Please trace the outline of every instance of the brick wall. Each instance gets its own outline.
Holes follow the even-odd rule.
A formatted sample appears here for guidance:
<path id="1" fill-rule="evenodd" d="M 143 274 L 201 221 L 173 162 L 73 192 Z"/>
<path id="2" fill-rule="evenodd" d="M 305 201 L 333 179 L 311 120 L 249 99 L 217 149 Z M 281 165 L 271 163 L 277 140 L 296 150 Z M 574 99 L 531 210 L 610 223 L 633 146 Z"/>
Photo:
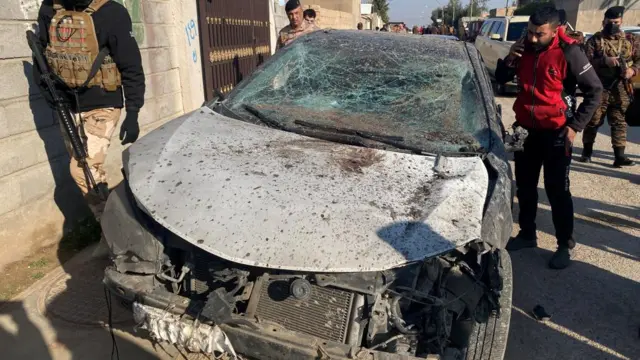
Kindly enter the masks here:
<path id="1" fill-rule="evenodd" d="M 69 159 L 51 109 L 45 103 L 31 79 L 31 54 L 25 39 L 25 30 L 33 28 L 41 0 L 5 0 L 0 8 L 0 269 L 9 262 L 18 260 L 38 249 L 57 242 L 65 231 L 70 229 L 76 221 L 87 215 L 87 209 L 81 196 L 69 174 Z M 140 123 L 142 135 L 173 118 L 199 106 L 203 102 L 199 47 L 199 37 L 195 37 L 196 46 L 189 46 L 184 34 L 190 18 L 197 22 L 195 3 L 187 5 L 168 0 L 126 0 L 126 5 L 134 23 L 134 34 L 140 45 L 147 85 L 146 102 L 140 113 Z M 107 161 L 110 185 L 116 185 L 121 179 L 120 171 L 122 147 L 117 139 L 119 131 L 116 130 Z"/>

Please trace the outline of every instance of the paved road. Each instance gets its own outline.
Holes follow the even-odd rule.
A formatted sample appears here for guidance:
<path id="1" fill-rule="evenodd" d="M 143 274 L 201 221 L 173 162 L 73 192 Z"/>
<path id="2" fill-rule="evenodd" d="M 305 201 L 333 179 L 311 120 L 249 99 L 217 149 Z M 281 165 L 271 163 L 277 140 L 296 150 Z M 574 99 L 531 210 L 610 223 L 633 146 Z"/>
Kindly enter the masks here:
<path id="1" fill-rule="evenodd" d="M 612 168 L 613 157 L 608 126 L 604 126 L 597 138 L 592 164 L 573 163 L 571 170 L 571 185 L 576 216 L 575 235 L 578 242 L 574 264 L 566 270 L 554 271 L 546 268 L 546 264 L 556 246 L 549 204 L 541 183 L 539 187 L 541 205 L 538 212 L 539 249 L 528 249 L 512 254 L 514 273 L 514 287 L 512 321 L 506 359 L 640 359 L 640 165 L 623 169 Z M 627 152 L 635 161 L 640 162 L 640 128 L 630 128 Z M 540 324 L 527 315 L 539 303 L 554 316 L 548 324 Z M 514 120 L 512 108 L 513 98 L 498 98 L 503 107 L 503 122 L 509 127 Z M 581 154 L 581 135 L 577 136 L 574 160 Z M 514 215 L 518 212 L 516 203 Z M 514 236 L 518 229 L 515 225 Z"/>
<path id="2" fill-rule="evenodd" d="M 555 246 L 549 205 L 542 189 L 539 216 L 540 249 L 527 249 L 513 255 L 514 287 L 512 322 L 506 358 L 510 360 L 533 359 L 640 359 L 640 353 L 640 306 L 640 166 L 624 169 L 613 169 L 608 130 L 604 128 L 598 140 L 593 164 L 573 163 L 571 179 L 576 211 L 576 236 L 579 243 L 575 263 L 568 269 L 559 272 L 547 269 L 546 264 Z M 44 278 L 15 301 L 0 304 L 0 346 L 3 359 L 109 359 L 112 351 L 111 337 L 104 328 L 92 324 L 105 320 L 106 309 L 100 280 L 103 264 L 89 259 L 87 251 Z M 121 359 L 186 358 L 173 348 L 134 336 L 132 323 L 118 306 L 114 303 L 113 319 L 118 329 L 115 334 Z M 537 304 L 543 305 L 553 316 L 550 322 L 541 325 L 526 314 Z M 640 162 L 640 129 L 633 129 L 630 134 L 629 154 Z M 501 98 L 506 126 L 513 122 L 512 98 Z"/>

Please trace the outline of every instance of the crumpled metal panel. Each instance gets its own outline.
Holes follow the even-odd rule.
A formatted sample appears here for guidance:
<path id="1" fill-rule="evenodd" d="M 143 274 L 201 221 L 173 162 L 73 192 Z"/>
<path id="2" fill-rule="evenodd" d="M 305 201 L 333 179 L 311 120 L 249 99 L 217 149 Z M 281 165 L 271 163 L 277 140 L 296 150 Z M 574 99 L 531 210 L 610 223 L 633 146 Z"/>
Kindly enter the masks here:
<path id="1" fill-rule="evenodd" d="M 487 192 L 488 174 L 479 157 L 449 158 L 441 176 L 434 171 L 435 158 L 338 144 L 227 118 L 203 108 L 182 119 L 177 127 L 171 124 L 146 136 L 131 146 L 128 173 L 131 188 L 139 205 L 160 224 L 184 239 L 212 254 L 241 264 L 271 268 L 316 272 L 381 271 L 448 251 L 480 237 L 483 206 Z"/>
<path id="2" fill-rule="evenodd" d="M 192 352 L 201 352 L 209 354 L 227 354 L 232 359 L 236 359 L 237 356 L 229 340 L 224 332 L 216 325 L 212 326 L 200 323 L 196 321 L 192 322 L 181 321 L 180 316 L 158 309 L 135 302 L 133 305 L 133 311 L 134 319 L 140 328 L 148 330 L 154 339 L 165 341 L 175 345 L 181 346 Z"/>

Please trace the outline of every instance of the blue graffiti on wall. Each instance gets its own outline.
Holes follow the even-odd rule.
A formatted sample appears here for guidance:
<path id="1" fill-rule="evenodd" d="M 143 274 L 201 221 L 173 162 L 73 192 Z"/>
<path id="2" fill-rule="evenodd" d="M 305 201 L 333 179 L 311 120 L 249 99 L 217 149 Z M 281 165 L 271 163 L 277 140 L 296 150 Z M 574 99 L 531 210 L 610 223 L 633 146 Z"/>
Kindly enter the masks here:
<path id="1" fill-rule="evenodd" d="M 193 19 L 189 21 L 185 27 L 185 30 L 187 37 L 188 42 L 190 49 L 195 43 L 197 46 L 197 42 L 193 41 L 196 39 L 197 35 L 197 30 L 196 25 L 194 20 Z M 196 49 L 192 49 L 192 58 L 194 63 L 198 62 L 197 61 L 197 53 Z"/>

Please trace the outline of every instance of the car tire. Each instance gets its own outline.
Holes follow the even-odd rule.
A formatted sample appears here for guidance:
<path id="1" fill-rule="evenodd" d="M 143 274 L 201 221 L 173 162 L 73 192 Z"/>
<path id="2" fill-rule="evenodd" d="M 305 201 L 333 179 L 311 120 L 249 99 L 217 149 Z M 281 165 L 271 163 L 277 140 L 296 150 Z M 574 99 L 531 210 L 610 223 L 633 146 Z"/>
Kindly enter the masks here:
<path id="1" fill-rule="evenodd" d="M 464 352 L 464 360 L 503 360 L 506 349 L 509 331 L 511 313 L 511 309 L 513 282 L 512 269 L 510 256 L 506 250 L 500 251 L 503 280 L 503 290 L 500 298 L 501 312 L 499 315 L 495 314 L 490 315 L 489 320 L 485 323 L 475 323 L 469 339 L 468 345 Z"/>

